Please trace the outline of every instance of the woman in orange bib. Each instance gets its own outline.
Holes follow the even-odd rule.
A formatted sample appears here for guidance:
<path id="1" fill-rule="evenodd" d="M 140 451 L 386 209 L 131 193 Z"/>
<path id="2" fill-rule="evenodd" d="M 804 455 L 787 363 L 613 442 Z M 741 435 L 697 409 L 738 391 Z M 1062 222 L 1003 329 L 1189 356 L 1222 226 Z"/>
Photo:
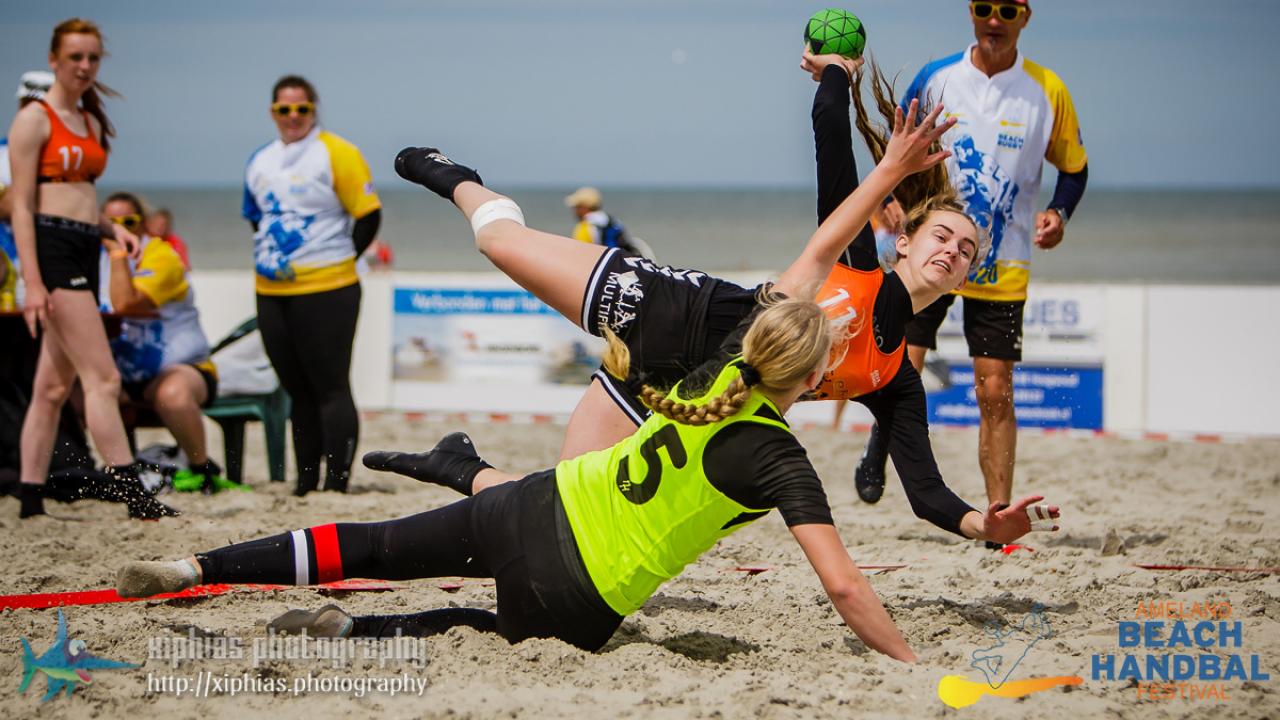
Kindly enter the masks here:
<path id="1" fill-rule="evenodd" d="M 796 298 L 815 298 L 833 316 L 847 317 L 858 332 L 818 388 L 817 397 L 863 402 L 896 439 L 892 450 L 914 513 L 941 528 L 968 538 L 1010 542 L 1030 527 L 1010 533 L 999 530 L 999 506 L 980 513 L 944 485 L 928 443 L 923 386 L 901 351 L 904 328 L 914 311 L 961 285 L 982 243 L 977 228 L 952 201 L 945 173 L 937 168 L 947 153 L 933 152 L 934 140 L 954 124 L 954 119 L 937 124 L 938 106 L 917 124 L 917 105 L 889 111 L 892 134 L 868 129 L 863 133 L 879 163 L 859 185 L 852 154 L 849 121 L 850 75 L 857 65 L 834 55 L 804 60 L 821 84 L 814 105 L 814 128 L 819 160 L 821 224 L 795 262 L 773 283 L 772 290 Z M 398 174 L 453 202 L 471 223 L 478 249 L 509 277 L 590 333 L 620 337 L 632 358 L 625 378 L 599 371 L 571 417 L 561 456 L 566 459 L 608 446 L 634 432 L 648 411 L 639 398 L 638 385 L 668 386 L 711 357 L 736 354 L 759 309 L 755 292 L 697 270 L 658 266 L 644 258 L 528 229 L 516 203 L 483 187 L 479 174 L 429 147 L 403 149 L 395 161 Z M 891 192 L 913 211 L 896 243 L 898 256 L 891 276 L 879 269 L 874 234 L 865 226 L 874 211 Z M 420 479 L 439 481 L 421 469 L 431 464 L 430 453 L 398 456 L 383 467 Z M 1012 507 L 1023 508 L 1043 498 L 1032 495 Z M 468 489 L 478 491 L 489 486 L 483 480 Z"/>
<path id="2" fill-rule="evenodd" d="M 131 228 L 101 220 L 94 183 L 105 169 L 113 128 L 103 109 L 100 93 L 115 94 L 96 80 L 104 50 L 100 32 L 94 23 L 75 17 L 54 27 L 48 62 L 56 80 L 43 100 L 20 109 L 9 133 L 13 199 L 12 224 L 26 288 L 23 313 L 32 337 L 43 331 L 33 390 L 21 432 L 21 517 L 43 514 L 43 494 L 59 413 L 78 377 L 83 387 L 87 425 L 111 482 L 107 491 L 128 502 L 131 516 L 152 518 L 175 513 L 150 499 L 141 488 L 119 413 L 120 376 L 111 354 L 97 303 L 100 246 L 103 237 L 115 239 L 124 254 L 137 255 L 138 240 Z"/>

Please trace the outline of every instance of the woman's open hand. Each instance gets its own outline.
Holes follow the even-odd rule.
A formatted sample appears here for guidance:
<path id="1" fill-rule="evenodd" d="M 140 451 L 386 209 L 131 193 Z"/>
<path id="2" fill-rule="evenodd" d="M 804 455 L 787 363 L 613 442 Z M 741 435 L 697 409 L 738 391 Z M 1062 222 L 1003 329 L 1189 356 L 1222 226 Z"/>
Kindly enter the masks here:
<path id="1" fill-rule="evenodd" d="M 937 124 L 937 119 L 945 108 L 940 102 L 916 124 L 920 101 L 913 98 L 905 114 L 901 107 L 896 108 L 892 134 L 881 163 L 896 167 L 905 176 L 926 170 L 936 165 L 952 154 L 948 150 L 932 151 L 934 143 L 938 142 L 944 133 L 951 129 L 957 121 L 953 116 Z"/>
<path id="2" fill-rule="evenodd" d="M 1060 528 L 1056 522 L 1060 515 L 1060 509 L 1056 506 L 1034 505 L 1044 499 L 1043 496 L 1029 496 L 1005 507 L 1003 503 L 993 503 L 989 508 L 984 518 L 983 539 L 994 542 L 1007 543 L 1014 542 L 1032 530 L 1045 529 L 1056 531 Z"/>

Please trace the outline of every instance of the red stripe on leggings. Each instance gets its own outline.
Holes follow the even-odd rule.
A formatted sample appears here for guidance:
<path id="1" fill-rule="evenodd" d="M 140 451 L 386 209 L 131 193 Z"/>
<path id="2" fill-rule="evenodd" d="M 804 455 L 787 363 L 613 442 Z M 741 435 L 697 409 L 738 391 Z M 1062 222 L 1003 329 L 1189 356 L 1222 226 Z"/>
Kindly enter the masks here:
<path id="1" fill-rule="evenodd" d="M 343 571 L 335 523 L 312 527 L 310 530 L 314 546 L 318 578 L 317 583 L 325 583 L 343 580 Z"/>

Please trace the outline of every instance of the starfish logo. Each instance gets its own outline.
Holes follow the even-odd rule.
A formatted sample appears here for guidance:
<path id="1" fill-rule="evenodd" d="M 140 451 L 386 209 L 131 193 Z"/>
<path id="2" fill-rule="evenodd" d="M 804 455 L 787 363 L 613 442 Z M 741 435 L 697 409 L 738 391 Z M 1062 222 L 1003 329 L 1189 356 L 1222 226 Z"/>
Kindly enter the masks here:
<path id="1" fill-rule="evenodd" d="M 37 658 L 26 638 L 22 638 L 23 654 L 23 678 L 17 692 L 24 694 L 37 673 L 43 673 L 47 678 L 47 691 L 41 702 L 47 701 L 64 689 L 67 696 L 71 696 L 78 685 L 87 685 L 94 681 L 88 670 L 123 669 L 137 669 L 140 665 L 101 658 L 89 653 L 83 639 L 69 639 L 66 620 L 63 611 L 59 608 L 57 634 L 54 644 L 42 655 Z"/>

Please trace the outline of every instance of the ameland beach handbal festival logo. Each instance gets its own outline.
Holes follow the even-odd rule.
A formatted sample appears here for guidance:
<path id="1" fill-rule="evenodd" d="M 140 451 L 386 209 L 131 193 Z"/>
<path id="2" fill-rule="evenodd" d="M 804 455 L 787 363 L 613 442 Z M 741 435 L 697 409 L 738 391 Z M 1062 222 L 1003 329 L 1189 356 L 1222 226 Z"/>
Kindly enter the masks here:
<path id="1" fill-rule="evenodd" d="M 92 683 L 94 678 L 90 675 L 89 670 L 126 669 L 136 669 L 141 665 L 102 658 L 89 652 L 83 639 L 70 639 L 65 614 L 59 608 L 57 632 L 55 642 L 48 650 L 38 657 L 34 653 L 28 640 L 22 637 L 23 661 L 23 676 L 17 692 L 24 695 L 38 672 L 47 677 L 47 690 L 41 702 L 47 701 L 65 689 L 65 693 L 69 698 L 78 686 Z"/>
<path id="2" fill-rule="evenodd" d="M 1229 701 L 1234 682 L 1262 682 L 1270 680 L 1270 674 L 1263 669 L 1259 655 L 1238 652 L 1245 646 L 1243 622 L 1234 618 L 1232 605 L 1226 601 L 1185 602 L 1173 600 L 1138 602 L 1132 619 L 1117 622 L 1116 638 L 1121 654 L 1094 654 L 1091 660 L 1092 680 L 1123 681 L 1136 691 L 1136 699 L 1148 698 L 1160 700 Z"/>
<path id="3" fill-rule="evenodd" d="M 1116 687 L 1134 691 L 1134 699 L 1222 702 L 1231 700 L 1233 689 L 1244 683 L 1266 682 L 1271 679 L 1258 654 L 1241 652 L 1246 647 L 1244 623 L 1235 618 L 1231 603 L 1224 601 L 1187 602 L 1174 600 L 1138 601 L 1131 619 L 1117 621 L 1115 638 L 1120 653 L 1100 653 L 1090 656 L 1090 680 L 1125 684 Z M 941 701 L 954 708 L 968 707 L 986 696 L 1017 698 L 1059 686 L 1081 685 L 1084 681 L 1079 675 L 1011 680 L 1020 664 L 1039 641 L 1053 636 L 1053 631 L 1043 613 L 1043 607 L 1037 603 L 1018 625 L 1006 627 L 990 622 L 986 630 L 993 643 L 973 651 L 970 666 L 981 674 L 986 682 L 976 682 L 963 675 L 948 675 L 939 681 L 937 691 Z"/>
<path id="4" fill-rule="evenodd" d="M 986 633 L 992 644 L 972 651 L 970 666 L 984 677 L 984 682 L 971 681 L 966 675 L 947 675 L 939 681 L 937 691 L 939 698 L 950 707 L 957 709 L 973 705 L 987 695 L 1006 698 L 1018 698 L 1055 687 L 1081 684 L 1084 680 L 1078 676 L 1069 676 L 1011 679 L 1018 667 L 1038 642 L 1053 636 L 1053 630 L 1044 614 L 1044 606 L 1037 602 L 1019 624 L 1007 627 L 995 620 L 986 624 Z"/>

